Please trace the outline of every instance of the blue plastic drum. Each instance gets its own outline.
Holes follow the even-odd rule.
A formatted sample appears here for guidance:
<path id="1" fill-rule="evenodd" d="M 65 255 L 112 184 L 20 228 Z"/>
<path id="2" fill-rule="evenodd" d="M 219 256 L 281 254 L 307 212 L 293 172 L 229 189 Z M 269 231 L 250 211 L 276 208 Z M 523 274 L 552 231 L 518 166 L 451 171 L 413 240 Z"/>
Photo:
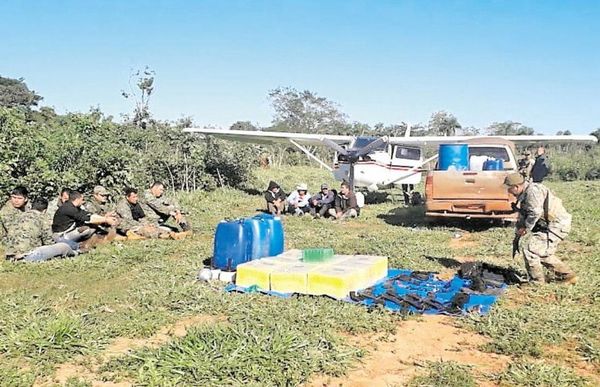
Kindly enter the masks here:
<path id="1" fill-rule="evenodd" d="M 235 270 L 238 265 L 247 261 L 248 240 L 247 233 L 243 220 L 237 220 L 233 221 L 223 221 L 218 224 L 215 234 L 214 241 L 214 251 L 212 261 L 212 266 L 218 269 L 225 270 Z"/>
<path id="2" fill-rule="evenodd" d="M 441 170 L 452 170 L 463 171 L 469 169 L 469 150 L 467 144 L 440 144 L 439 148 L 438 169 Z"/>
<path id="3" fill-rule="evenodd" d="M 222 270 L 235 270 L 239 264 L 253 260 L 269 256 L 274 256 L 280 254 L 284 251 L 284 235 L 283 226 L 280 218 L 267 214 L 263 214 L 250 218 L 241 219 L 230 221 L 223 221 L 218 224 L 215 234 L 214 241 L 214 251 L 212 261 L 212 266 Z"/>
<path id="4" fill-rule="evenodd" d="M 504 170 L 504 161 L 501 159 L 491 159 L 486 161 L 485 161 L 483 165 L 483 170 L 488 171 L 500 171 Z"/>
<path id="5" fill-rule="evenodd" d="M 268 256 L 270 247 L 269 238 L 269 225 L 267 221 L 259 218 L 248 218 L 243 220 L 245 229 L 247 236 L 247 260 L 252 260 Z"/>

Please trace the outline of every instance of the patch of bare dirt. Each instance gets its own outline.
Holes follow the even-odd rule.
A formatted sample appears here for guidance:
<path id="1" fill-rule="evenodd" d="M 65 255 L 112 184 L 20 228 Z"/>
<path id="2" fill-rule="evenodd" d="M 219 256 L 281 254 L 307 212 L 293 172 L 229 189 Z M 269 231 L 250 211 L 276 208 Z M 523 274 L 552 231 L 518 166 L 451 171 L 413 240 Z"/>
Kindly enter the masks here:
<path id="1" fill-rule="evenodd" d="M 567 364 L 579 375 L 587 378 L 594 382 L 594 385 L 600 386 L 600 365 L 594 365 L 583 360 L 575 350 L 579 344 L 574 340 L 564 342 L 560 345 L 549 345 L 544 348 L 543 355 L 544 360 L 548 360 L 558 365 L 562 365 Z"/>
<path id="2" fill-rule="evenodd" d="M 83 357 L 78 358 L 71 362 L 62 364 L 57 367 L 55 372 L 54 379 L 51 383 L 36 383 L 37 386 L 43 386 L 54 385 L 55 383 L 64 384 L 70 378 L 79 378 L 91 381 L 93 387 L 100 386 L 114 386 L 123 387 L 133 385 L 129 382 L 122 382 L 116 383 L 99 381 L 96 373 L 101 365 L 112 358 L 125 354 L 133 350 L 144 347 L 156 348 L 168 342 L 173 338 L 185 336 L 190 327 L 205 324 L 217 323 L 225 321 L 225 317 L 212 316 L 208 315 L 197 315 L 180 320 L 172 324 L 162 328 L 155 334 L 149 338 L 141 339 L 136 339 L 120 337 L 116 339 L 100 354 L 95 359 L 90 359 Z"/>
<path id="3" fill-rule="evenodd" d="M 395 334 L 385 339 L 371 335 L 350 336 L 349 341 L 358 347 L 366 349 L 369 353 L 360 365 L 345 376 L 336 378 L 325 376 L 320 376 L 312 380 L 308 385 L 314 387 L 333 386 L 356 387 L 369 387 L 399 385 L 406 385 L 412 377 L 421 372 L 427 361 L 452 361 L 473 367 L 473 372 L 475 376 L 482 373 L 497 372 L 505 368 L 509 361 L 509 357 L 479 351 L 477 347 L 488 342 L 483 336 L 455 327 L 452 318 L 444 316 L 424 316 L 418 320 L 408 320 L 400 323 Z"/>
<path id="4" fill-rule="evenodd" d="M 459 249 L 466 248 L 476 246 L 477 244 L 476 242 L 472 240 L 472 235 L 468 233 L 466 233 L 457 238 L 452 238 L 449 243 L 450 248 Z"/>

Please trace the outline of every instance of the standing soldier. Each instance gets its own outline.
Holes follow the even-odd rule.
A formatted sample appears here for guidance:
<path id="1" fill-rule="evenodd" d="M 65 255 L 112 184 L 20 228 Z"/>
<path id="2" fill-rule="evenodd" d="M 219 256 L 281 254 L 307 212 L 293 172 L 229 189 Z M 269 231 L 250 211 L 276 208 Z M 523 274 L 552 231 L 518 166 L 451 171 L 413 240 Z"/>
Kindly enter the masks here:
<path id="1" fill-rule="evenodd" d="M 534 163 L 534 161 L 532 157 L 531 156 L 531 151 L 526 149 L 523 153 L 523 157 L 519 160 L 518 164 L 519 168 L 519 172 L 525 179 L 529 179 L 531 176 L 531 171 L 533 167 Z"/>
<path id="2" fill-rule="evenodd" d="M 182 229 L 185 232 L 191 231 L 191 227 L 189 223 L 186 219 L 181 208 L 180 208 L 175 200 L 167 198 L 164 195 L 165 188 L 162 182 L 154 182 L 150 188 L 144 192 L 142 200 L 140 200 L 142 206 L 147 217 L 158 220 L 158 224 L 162 226 L 172 217 Z"/>
<path id="3" fill-rule="evenodd" d="M 516 172 L 508 175 L 503 183 L 508 187 L 508 192 L 517 197 L 517 205 L 519 209 L 519 217 L 516 227 L 516 236 L 521 237 L 527 233 L 531 233 L 530 239 L 524 251 L 525 262 L 531 282 L 540 283 L 546 283 L 543 266 L 554 272 L 556 280 L 566 283 L 573 284 L 577 281 L 576 275 L 568 266 L 555 256 L 558 245 L 567 236 L 571 229 L 571 216 L 564 208 L 560 199 L 553 194 L 548 188 L 541 184 L 526 181 L 522 175 Z"/>
<path id="4" fill-rule="evenodd" d="M 531 170 L 531 178 L 534 183 L 539 183 L 543 182 L 544 178 L 550 173 L 551 166 L 548 158 L 545 152 L 545 148 L 541 145 L 537 150 L 536 158 L 533 166 Z"/>

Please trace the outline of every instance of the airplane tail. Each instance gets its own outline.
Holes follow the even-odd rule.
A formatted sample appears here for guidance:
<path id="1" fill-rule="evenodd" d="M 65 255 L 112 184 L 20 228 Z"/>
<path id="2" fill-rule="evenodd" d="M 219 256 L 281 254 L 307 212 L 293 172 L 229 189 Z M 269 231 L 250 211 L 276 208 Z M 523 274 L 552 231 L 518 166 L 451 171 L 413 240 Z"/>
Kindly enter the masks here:
<path id="1" fill-rule="evenodd" d="M 407 123 L 407 126 L 404 137 L 410 137 L 411 131 L 411 127 L 410 123 Z"/>

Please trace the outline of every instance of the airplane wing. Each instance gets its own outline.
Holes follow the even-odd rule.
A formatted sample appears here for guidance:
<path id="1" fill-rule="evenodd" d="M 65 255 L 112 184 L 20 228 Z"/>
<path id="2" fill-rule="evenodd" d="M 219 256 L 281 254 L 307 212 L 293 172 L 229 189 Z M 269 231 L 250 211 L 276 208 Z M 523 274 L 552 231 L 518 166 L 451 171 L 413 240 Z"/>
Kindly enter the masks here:
<path id="1" fill-rule="evenodd" d="M 183 132 L 198 133 L 208 135 L 218 138 L 244 142 L 264 144 L 273 144 L 284 143 L 288 144 L 293 141 L 302 145 L 317 145 L 322 146 L 327 145 L 324 140 L 329 140 L 341 145 L 348 144 L 353 140 L 354 136 L 338 135 L 333 135 L 311 134 L 283 132 L 261 131 L 228 130 L 220 129 L 186 128 Z"/>
<path id="2" fill-rule="evenodd" d="M 494 139 L 502 139 L 522 144 L 551 143 L 597 143 L 597 137 L 590 135 L 511 135 L 509 136 L 433 136 L 411 137 L 389 137 L 389 143 L 394 144 L 435 145 L 445 143 L 459 143 L 466 142 L 470 140 L 485 138 Z"/>
<path id="3" fill-rule="evenodd" d="M 334 142 L 340 145 L 349 145 L 355 136 L 343 135 L 330 135 L 264 131 L 252 131 L 196 128 L 185 128 L 184 132 L 197 133 L 213 136 L 218 138 L 244 142 L 264 144 L 271 144 L 284 143 L 288 144 L 293 141 L 302 145 L 326 145 L 327 140 Z M 389 144 L 424 145 L 435 145 L 443 143 L 458 143 L 480 138 L 501 139 L 523 144 L 548 143 L 597 143 L 597 137 L 590 135 L 512 135 L 510 136 L 453 136 L 389 137 Z"/>

